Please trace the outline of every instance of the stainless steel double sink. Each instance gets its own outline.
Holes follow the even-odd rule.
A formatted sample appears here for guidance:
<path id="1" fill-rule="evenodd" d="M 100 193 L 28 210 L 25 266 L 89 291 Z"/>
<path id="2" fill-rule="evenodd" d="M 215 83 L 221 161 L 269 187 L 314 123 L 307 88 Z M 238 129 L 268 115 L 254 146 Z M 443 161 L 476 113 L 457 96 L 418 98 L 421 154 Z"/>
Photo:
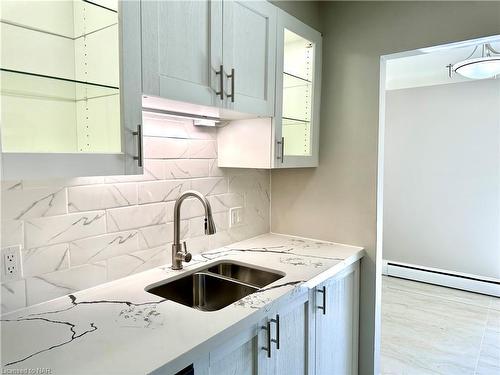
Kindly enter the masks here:
<path id="1" fill-rule="evenodd" d="M 241 263 L 226 261 L 209 264 L 205 269 L 197 270 L 171 281 L 152 284 L 144 289 L 148 292 L 164 298 L 201 311 L 217 311 L 251 294 L 283 277 L 283 274 L 273 270 L 265 270 Z"/>

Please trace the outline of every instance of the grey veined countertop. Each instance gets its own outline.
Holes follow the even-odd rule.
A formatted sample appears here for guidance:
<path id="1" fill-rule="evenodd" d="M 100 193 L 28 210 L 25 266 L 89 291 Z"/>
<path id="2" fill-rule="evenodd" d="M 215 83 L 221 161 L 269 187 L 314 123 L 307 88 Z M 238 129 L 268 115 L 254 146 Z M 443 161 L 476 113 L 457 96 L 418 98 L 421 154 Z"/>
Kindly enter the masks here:
<path id="1" fill-rule="evenodd" d="M 194 350 L 209 350 L 212 340 L 223 331 L 242 329 L 249 320 L 265 314 L 266 308 L 276 301 L 301 289 L 312 288 L 363 257 L 363 248 L 282 235 L 266 234 L 198 255 L 180 271 L 173 271 L 167 266 L 157 268 L 11 313 L 2 316 L 2 369 L 49 368 L 52 374 L 131 374 L 148 373 L 182 357 Z M 144 291 L 148 285 L 205 267 L 210 263 L 222 260 L 233 260 L 286 273 L 284 277 L 248 296 L 220 310 L 213 312 L 204 312 L 170 301 Z"/>

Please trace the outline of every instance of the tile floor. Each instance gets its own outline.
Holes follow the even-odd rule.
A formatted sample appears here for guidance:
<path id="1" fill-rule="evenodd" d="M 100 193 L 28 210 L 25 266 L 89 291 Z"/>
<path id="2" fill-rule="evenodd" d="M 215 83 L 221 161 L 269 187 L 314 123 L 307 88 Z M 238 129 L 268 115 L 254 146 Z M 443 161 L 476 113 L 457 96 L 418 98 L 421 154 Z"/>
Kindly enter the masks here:
<path id="1" fill-rule="evenodd" d="M 417 375 L 435 374 L 458 375 L 464 374 L 475 375 L 500 375 L 500 298 L 493 297 L 432 285 L 384 276 L 382 296 L 382 355 L 381 368 L 384 375 Z"/>

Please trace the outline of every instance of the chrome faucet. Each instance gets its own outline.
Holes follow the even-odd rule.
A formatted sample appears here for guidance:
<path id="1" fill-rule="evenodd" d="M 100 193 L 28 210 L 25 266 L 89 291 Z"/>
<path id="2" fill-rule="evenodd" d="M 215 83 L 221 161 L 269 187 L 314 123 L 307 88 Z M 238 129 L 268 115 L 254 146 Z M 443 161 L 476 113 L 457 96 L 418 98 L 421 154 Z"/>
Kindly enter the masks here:
<path id="1" fill-rule="evenodd" d="M 204 224 L 205 230 L 205 234 L 211 235 L 216 233 L 216 228 L 214 223 L 210 204 L 207 198 L 199 192 L 192 190 L 188 190 L 181 195 L 176 201 L 174 207 L 174 238 L 172 246 L 172 264 L 171 268 L 174 270 L 179 270 L 183 268 L 183 261 L 188 262 L 192 259 L 192 255 L 187 250 L 185 240 L 182 245 L 180 242 L 180 210 L 182 202 L 189 197 L 195 197 L 203 204 L 205 211 L 205 220 Z"/>

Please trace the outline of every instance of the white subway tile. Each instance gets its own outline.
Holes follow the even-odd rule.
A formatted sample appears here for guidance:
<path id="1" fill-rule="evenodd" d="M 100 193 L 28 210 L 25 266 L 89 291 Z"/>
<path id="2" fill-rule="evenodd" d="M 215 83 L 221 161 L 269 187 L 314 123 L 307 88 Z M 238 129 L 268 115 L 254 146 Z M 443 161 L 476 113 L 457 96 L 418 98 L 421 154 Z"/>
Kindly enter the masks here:
<path id="1" fill-rule="evenodd" d="M 64 214 L 67 212 L 66 203 L 66 192 L 64 186 L 50 189 L 46 188 L 26 189 L 20 190 L 18 189 L 3 191 L 2 196 L 2 219 L 14 219 L 16 220 Z"/>
<path id="2" fill-rule="evenodd" d="M 229 245 L 230 244 L 236 242 L 236 239 L 231 235 L 232 231 L 221 231 L 219 232 L 218 232 L 213 235 L 209 236 L 208 240 L 209 242 L 209 250 L 217 249 L 218 248 Z"/>
<path id="3" fill-rule="evenodd" d="M 189 153 L 189 140 L 183 139 L 164 138 L 154 137 L 144 137 L 143 144 L 144 142 L 144 154 L 145 158 L 156 159 L 167 159 L 184 158 L 188 157 Z"/>
<path id="4" fill-rule="evenodd" d="M 71 268 L 64 270 L 33 277 L 26 279 L 27 303 L 31 305 L 76 292 L 76 291 L 89 288 L 106 282 L 106 267 L 104 262 L 94 264 L 90 264 Z"/>
<path id="5" fill-rule="evenodd" d="M 139 229 L 139 250 L 147 249 L 169 244 L 173 242 L 174 227 L 173 222 L 168 222 L 170 223 L 154 226 L 146 227 Z M 180 237 L 181 239 L 185 238 L 188 233 L 188 220 L 181 220 L 180 225 Z"/>
<path id="6" fill-rule="evenodd" d="M 95 185 L 72 187 L 68 188 L 68 207 L 70 212 L 87 211 L 126 206 L 134 205 L 137 204 L 137 185 L 134 183 L 123 183 L 125 184 Z"/>
<path id="7" fill-rule="evenodd" d="M 188 180 L 166 180 L 162 181 L 156 181 L 139 183 L 138 187 L 139 193 L 139 204 L 143 204 L 157 202 L 164 202 L 176 200 L 182 193 L 191 188 L 191 182 Z"/>
<path id="8" fill-rule="evenodd" d="M 74 240 L 105 233 L 106 227 L 105 215 L 104 211 L 91 212 L 72 214 L 41 218 L 32 219 L 25 221 L 25 248 L 31 248 L 40 247 Z"/>
<path id="9" fill-rule="evenodd" d="M 24 189 L 39 188 L 48 188 L 52 189 L 60 187 L 78 186 L 83 185 L 102 184 L 104 181 L 104 177 L 100 176 L 95 177 L 87 177 L 65 178 L 44 179 L 32 180 L 23 180 L 22 185 Z"/>
<path id="10" fill-rule="evenodd" d="M 1 223 L 1 247 L 4 247 L 17 245 L 21 245 L 21 247 L 24 247 L 24 226 L 22 220 L 11 220 L 2 218 Z"/>
<path id="11" fill-rule="evenodd" d="M 229 169 L 227 168 L 219 168 L 218 165 L 218 159 L 212 159 L 210 160 L 209 161 L 209 176 L 216 177 L 222 177 L 228 175 Z"/>
<path id="12" fill-rule="evenodd" d="M 217 195 L 208 197 L 213 212 L 219 212 L 228 211 L 230 208 L 244 206 L 244 198 L 242 194 L 234 193 L 226 193 L 228 194 Z"/>
<path id="13" fill-rule="evenodd" d="M 20 280 L 1 284 L 1 312 L 2 314 L 25 307 L 26 305 L 26 293 L 25 280 Z"/>
<path id="14" fill-rule="evenodd" d="M 64 269 L 69 267 L 69 261 L 68 244 L 62 244 L 48 246 L 23 250 L 22 253 L 23 277 L 28 277 L 40 275 Z"/>
<path id="15" fill-rule="evenodd" d="M 199 237 L 189 238 L 186 241 L 186 243 L 187 251 L 191 253 L 192 255 L 196 255 L 209 250 L 209 236 L 204 235 Z"/>
<path id="16" fill-rule="evenodd" d="M 199 126 L 194 126 L 192 121 L 191 124 L 186 124 L 185 127 L 189 135 L 190 140 L 191 139 L 198 139 L 215 140 L 217 136 L 217 130 L 215 127 Z"/>
<path id="17" fill-rule="evenodd" d="M 165 174 L 164 165 L 165 161 L 161 160 L 149 159 L 145 159 L 144 162 L 144 176 L 149 180 L 161 180 L 165 179 Z"/>
<path id="18" fill-rule="evenodd" d="M 179 179 L 206 177 L 209 175 L 209 159 L 176 159 L 172 160 L 164 160 L 164 173 L 166 178 Z"/>
<path id="19" fill-rule="evenodd" d="M 204 207 L 200 201 L 196 198 L 187 198 L 182 204 L 180 212 L 181 219 L 190 219 L 196 217 L 201 216 L 205 214 L 205 210 Z"/>
<path id="20" fill-rule="evenodd" d="M 5 180 L 0 182 L 2 183 L 0 184 L 2 193 L 6 191 L 19 190 L 23 189 L 23 185 L 22 181 L 16 180 Z"/>
<path id="21" fill-rule="evenodd" d="M 196 159 L 212 159 L 217 158 L 217 144 L 215 140 L 193 140 L 195 139 L 189 141 L 189 158 Z"/>
<path id="22" fill-rule="evenodd" d="M 228 192 L 228 180 L 224 177 L 216 177 L 214 178 L 201 178 L 192 180 L 192 189 L 200 192 L 204 195 L 212 195 L 223 194 Z"/>
<path id="23" fill-rule="evenodd" d="M 149 113 L 144 113 L 143 116 L 144 127 L 143 132 L 145 136 L 151 136 L 168 138 L 189 138 L 189 134 L 185 125 L 192 126 L 192 120 L 165 116 L 165 115 Z"/>
<path id="24" fill-rule="evenodd" d="M 107 260 L 107 272 L 109 281 L 113 280 L 150 269 L 156 267 L 170 263 L 171 259 L 171 249 L 166 246 L 161 246 L 156 248 L 150 249 L 116 257 Z"/>
<path id="25" fill-rule="evenodd" d="M 134 230 L 135 231 L 130 231 L 108 234 L 103 235 L 70 242 L 69 247 L 71 259 L 71 266 L 74 266 L 88 263 L 92 263 L 106 259 L 123 254 L 130 253 L 138 250 L 138 232 Z"/>
<path id="26" fill-rule="evenodd" d="M 167 222 L 167 217 L 173 217 L 173 202 L 168 202 L 166 203 L 158 203 L 145 205 L 125 207 L 112 209 L 107 210 L 106 217 L 108 232 L 122 231 L 126 230 L 135 229 L 143 227 L 162 224 Z"/>

